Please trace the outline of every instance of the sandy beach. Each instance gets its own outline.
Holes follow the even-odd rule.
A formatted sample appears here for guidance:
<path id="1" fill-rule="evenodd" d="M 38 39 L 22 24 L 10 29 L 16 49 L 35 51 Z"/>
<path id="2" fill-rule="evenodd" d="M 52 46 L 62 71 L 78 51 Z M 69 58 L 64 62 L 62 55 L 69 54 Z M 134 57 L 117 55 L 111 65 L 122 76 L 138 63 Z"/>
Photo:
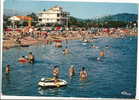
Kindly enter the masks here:
<path id="1" fill-rule="evenodd" d="M 55 32 L 47 33 L 47 36 L 45 36 L 44 32 L 42 35 L 42 33 L 38 35 L 38 33 L 37 32 L 33 32 L 33 35 L 34 36 L 30 35 L 31 34 L 30 32 L 29 35 L 24 36 L 22 36 L 22 34 L 25 35 L 22 33 L 21 35 L 21 33 L 17 32 L 16 35 L 15 32 L 6 33 L 5 31 L 4 36 L 5 37 L 2 37 L 7 39 L 3 39 L 3 49 L 7 49 L 15 47 L 27 47 L 31 45 L 45 43 L 45 44 L 49 44 L 51 42 L 57 42 L 54 40 L 61 40 L 59 41 L 68 40 L 77 40 L 90 39 L 103 37 L 107 37 L 118 38 L 128 36 L 137 36 L 137 32 L 133 32 L 132 30 L 128 30 L 126 33 L 124 30 L 115 30 L 117 31 L 113 33 L 107 32 L 98 32 L 94 34 L 90 33 L 87 31 L 71 31 L 59 32 Z M 13 33 L 14 35 L 12 35 Z"/>

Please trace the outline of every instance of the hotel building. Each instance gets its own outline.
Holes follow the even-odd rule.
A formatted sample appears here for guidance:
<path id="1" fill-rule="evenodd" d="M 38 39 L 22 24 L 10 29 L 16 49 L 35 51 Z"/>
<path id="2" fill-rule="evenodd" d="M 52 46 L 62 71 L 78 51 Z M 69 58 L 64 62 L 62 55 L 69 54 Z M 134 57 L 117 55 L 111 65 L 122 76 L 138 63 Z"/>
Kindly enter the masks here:
<path id="1" fill-rule="evenodd" d="M 68 12 L 63 11 L 63 8 L 59 6 L 55 6 L 47 10 L 44 9 L 44 10 L 40 12 L 38 16 L 39 20 L 39 24 L 56 24 L 67 25 L 68 24 L 68 20 L 69 14 Z"/>

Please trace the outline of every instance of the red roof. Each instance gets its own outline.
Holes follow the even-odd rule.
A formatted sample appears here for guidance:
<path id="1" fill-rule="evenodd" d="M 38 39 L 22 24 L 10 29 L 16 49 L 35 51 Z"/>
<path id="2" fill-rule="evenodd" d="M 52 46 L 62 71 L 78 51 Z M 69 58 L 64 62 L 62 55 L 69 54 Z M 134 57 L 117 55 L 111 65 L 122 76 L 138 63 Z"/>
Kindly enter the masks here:
<path id="1" fill-rule="evenodd" d="M 25 16 L 15 16 L 18 18 L 22 20 L 30 20 L 31 22 L 32 18 L 31 17 Z"/>

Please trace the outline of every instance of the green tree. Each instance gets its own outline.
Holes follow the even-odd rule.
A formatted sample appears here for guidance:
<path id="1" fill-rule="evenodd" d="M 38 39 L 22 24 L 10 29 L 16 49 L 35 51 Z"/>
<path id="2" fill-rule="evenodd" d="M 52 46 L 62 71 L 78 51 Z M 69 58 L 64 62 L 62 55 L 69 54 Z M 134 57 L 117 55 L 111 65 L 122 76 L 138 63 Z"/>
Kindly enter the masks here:
<path id="1" fill-rule="evenodd" d="M 30 17 L 34 20 L 32 20 L 32 25 L 35 26 L 36 26 L 36 25 L 38 22 L 38 17 L 35 13 L 31 13 L 31 14 L 26 15 Z"/>
<path id="2" fill-rule="evenodd" d="M 4 15 L 3 18 L 3 28 L 7 28 L 7 26 L 11 26 L 12 25 L 11 21 L 9 21 L 10 16 L 8 16 Z"/>

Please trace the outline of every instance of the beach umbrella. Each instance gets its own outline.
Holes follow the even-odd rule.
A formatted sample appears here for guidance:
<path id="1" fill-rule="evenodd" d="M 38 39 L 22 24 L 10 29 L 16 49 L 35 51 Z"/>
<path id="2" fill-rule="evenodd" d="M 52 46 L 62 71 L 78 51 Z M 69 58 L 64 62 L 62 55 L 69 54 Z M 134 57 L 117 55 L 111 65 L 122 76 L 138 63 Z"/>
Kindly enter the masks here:
<path id="1" fill-rule="evenodd" d="M 14 30 L 10 28 L 6 28 L 5 31 L 12 31 Z"/>
<path id="2" fill-rule="evenodd" d="M 61 26 L 57 26 L 55 30 L 57 31 L 62 29 L 62 27 Z"/>
<path id="3" fill-rule="evenodd" d="M 55 30 L 55 28 L 53 27 L 51 27 L 51 30 Z"/>

